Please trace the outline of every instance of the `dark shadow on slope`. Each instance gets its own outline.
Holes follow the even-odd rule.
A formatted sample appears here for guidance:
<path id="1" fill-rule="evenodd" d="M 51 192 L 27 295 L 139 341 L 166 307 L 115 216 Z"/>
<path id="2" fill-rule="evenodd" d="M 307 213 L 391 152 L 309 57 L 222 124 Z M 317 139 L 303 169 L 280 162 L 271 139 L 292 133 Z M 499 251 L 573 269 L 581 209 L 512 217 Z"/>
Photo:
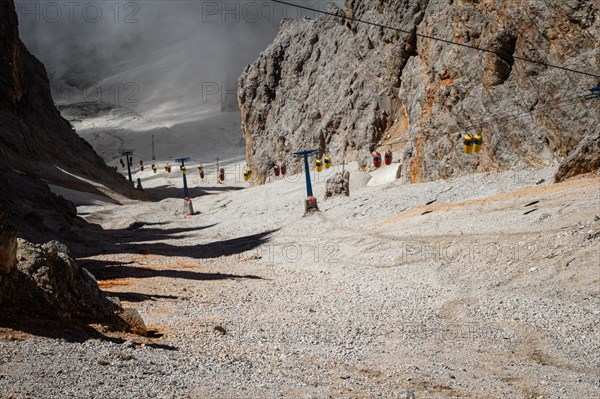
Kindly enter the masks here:
<path id="1" fill-rule="evenodd" d="M 122 253 L 146 255 L 173 256 L 179 257 L 183 256 L 198 259 L 219 258 L 223 256 L 231 256 L 250 251 L 269 242 L 271 234 L 278 230 L 272 230 L 261 233 L 212 243 L 189 246 L 178 246 L 161 243 L 141 243 L 131 244 L 124 242 L 114 242 L 110 241 L 97 244 L 95 253 L 87 253 L 89 257 L 97 255 L 98 251 L 113 254 Z M 145 278 L 160 277 L 201 281 L 207 281 L 233 279 L 263 279 L 262 277 L 251 275 L 242 275 L 198 272 L 183 270 L 160 270 L 132 265 L 136 262 L 121 263 L 112 261 L 89 259 L 80 259 L 79 264 L 87 269 L 99 280 L 108 280 L 124 278 Z M 143 237 L 132 237 L 133 240 L 140 241 Z"/>
<path id="2" fill-rule="evenodd" d="M 110 240 L 102 241 L 96 241 L 93 247 L 89 246 L 86 248 L 86 253 L 82 255 L 82 251 L 78 251 L 79 257 L 89 257 L 103 253 L 114 254 L 123 253 L 147 255 L 172 256 L 183 256 L 198 259 L 206 259 L 224 257 L 245 253 L 269 242 L 271 234 L 277 231 L 278 230 L 271 230 L 256 234 L 232 239 L 205 244 L 183 246 L 179 246 L 160 242 L 150 243 L 139 243 L 145 241 L 154 241 L 180 238 L 180 236 L 175 236 L 167 234 L 154 235 L 142 232 L 132 235 L 123 235 Z M 185 229 L 173 229 L 179 232 L 187 230 Z M 190 232 L 198 229 L 189 229 Z M 132 241 L 137 243 L 131 244 Z"/>
<path id="3" fill-rule="evenodd" d="M 179 246 L 162 243 L 136 244 L 120 244 L 116 245 L 110 249 L 110 253 L 134 253 L 167 256 L 184 256 L 197 259 L 207 259 L 231 256 L 241 254 L 254 249 L 269 242 L 271 234 L 278 230 L 272 230 L 261 233 L 212 243 L 187 246 Z"/>
<path id="4" fill-rule="evenodd" d="M 179 239 L 194 236 L 194 233 L 216 226 L 216 224 L 209 225 L 191 228 L 178 228 L 164 229 L 148 228 L 136 230 L 117 231 L 105 230 L 106 234 L 114 237 L 113 242 L 116 243 L 135 242 L 156 241 L 162 241 L 174 239 Z"/>
<path id="5" fill-rule="evenodd" d="M 184 198 L 184 194 L 183 189 L 171 186 L 158 186 L 160 187 L 144 188 L 145 193 L 151 201 L 158 202 L 170 198 Z M 217 186 L 195 187 L 189 187 L 189 195 L 191 199 L 195 198 L 222 192 L 236 191 L 243 190 L 245 187 L 239 187 L 223 185 Z"/>
<path id="6" fill-rule="evenodd" d="M 106 291 L 109 296 L 119 298 L 119 300 L 132 303 L 136 302 L 155 301 L 158 299 L 162 299 L 175 300 L 180 298 L 177 296 L 169 295 L 147 294 L 138 293 L 130 292 L 118 292 Z"/>
<path id="7" fill-rule="evenodd" d="M 128 227 L 127 228 L 128 231 L 133 231 L 141 228 L 147 226 L 161 226 L 169 224 L 169 222 L 134 222 Z"/>
<path id="8" fill-rule="evenodd" d="M 137 262 L 131 261 L 127 262 L 123 262 L 105 261 L 93 259 L 80 259 L 76 262 L 82 267 L 89 271 L 101 269 L 107 267 L 118 265 L 120 266 L 129 265 L 135 264 Z"/>
<path id="9" fill-rule="evenodd" d="M 43 337 L 53 339 L 60 339 L 70 343 L 83 343 L 89 340 L 97 340 L 119 344 L 123 344 L 128 340 L 121 338 L 108 336 L 87 325 L 83 321 L 73 320 L 68 321 L 50 320 L 44 318 L 20 317 L 4 317 L 0 318 L 0 328 L 6 328 L 39 337 Z M 145 347 L 150 347 L 155 349 L 172 350 L 179 350 L 174 346 L 143 341 Z M 142 344 L 132 341 L 132 346 L 139 346 Z M 138 337 L 133 339 L 140 339 Z"/>
<path id="10" fill-rule="evenodd" d="M 248 279 L 263 280 L 262 277 L 251 275 L 239 275 L 215 273 L 207 273 L 187 271 L 177 270 L 160 270 L 143 267 L 116 265 L 111 265 L 102 268 L 92 267 L 90 271 L 99 280 L 109 280 L 127 278 L 149 278 L 160 277 L 204 281 L 224 280 L 233 279 Z M 118 295 L 118 293 L 111 293 L 111 295 Z"/>
<path id="11" fill-rule="evenodd" d="M 62 339 L 68 342 L 75 343 L 82 343 L 90 339 L 96 339 L 116 343 L 123 343 L 124 339 L 109 337 L 86 325 L 75 321 L 65 322 L 54 320 L 26 317 L 20 316 L 16 318 L 11 317 L 7 318 L 0 318 L 0 327 L 5 328 L 9 328 L 17 331 L 21 331 L 32 335 L 56 339 Z"/>
<path id="12" fill-rule="evenodd" d="M 160 241 L 166 241 L 174 239 L 179 239 L 192 236 L 195 233 L 215 226 L 218 224 L 212 224 L 204 226 L 188 228 L 174 228 L 170 229 L 150 228 L 141 228 L 152 224 L 136 223 L 124 229 L 114 230 L 103 230 L 98 226 L 93 229 L 87 229 L 85 235 L 87 240 L 83 243 L 70 245 L 71 250 L 78 258 L 82 258 L 102 254 L 112 253 L 115 248 L 124 244 L 133 242 Z"/>

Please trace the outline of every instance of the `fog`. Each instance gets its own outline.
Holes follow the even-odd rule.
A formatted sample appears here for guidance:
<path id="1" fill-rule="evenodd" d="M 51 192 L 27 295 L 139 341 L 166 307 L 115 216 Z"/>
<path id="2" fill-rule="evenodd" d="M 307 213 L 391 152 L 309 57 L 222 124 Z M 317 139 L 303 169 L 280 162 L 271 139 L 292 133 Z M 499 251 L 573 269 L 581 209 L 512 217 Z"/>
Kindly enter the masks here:
<path id="1" fill-rule="evenodd" d="M 196 71 L 199 81 L 220 81 L 226 78 L 223 74 L 238 75 L 246 64 L 252 63 L 258 55 L 276 36 L 282 18 L 316 17 L 314 12 L 304 11 L 267 1 L 195 0 L 137 0 L 123 1 L 61 0 L 51 1 L 15 0 L 19 16 L 21 37 L 32 53 L 46 65 L 51 80 L 75 86 L 92 83 L 111 75 L 115 70 L 126 68 L 127 63 L 143 59 L 152 54 L 160 54 L 166 48 L 187 43 L 188 50 L 179 62 L 190 68 L 203 66 Z M 330 1 L 314 0 L 302 1 L 298 4 L 324 9 Z"/>

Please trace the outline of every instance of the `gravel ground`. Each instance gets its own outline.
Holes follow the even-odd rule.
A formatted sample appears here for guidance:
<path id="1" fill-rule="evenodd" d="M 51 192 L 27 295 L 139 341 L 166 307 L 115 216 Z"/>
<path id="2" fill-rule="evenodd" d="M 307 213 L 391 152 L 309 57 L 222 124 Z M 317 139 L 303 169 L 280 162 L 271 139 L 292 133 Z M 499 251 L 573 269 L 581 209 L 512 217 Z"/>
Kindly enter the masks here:
<path id="1" fill-rule="evenodd" d="M 600 178 L 583 178 L 552 185 L 553 168 L 512 172 L 479 174 L 451 180 L 412 185 L 393 182 L 367 188 L 368 177 L 351 166 L 351 196 L 320 201 L 321 212 L 303 216 L 304 181 L 293 176 L 264 186 L 239 190 L 245 183 L 205 188 L 209 194 L 193 200 L 199 215 L 184 217 L 180 200 L 170 199 L 151 203 L 105 204 L 79 207 L 80 214 L 106 228 L 106 235 L 87 248 L 89 255 L 79 261 L 96 275 L 102 288 L 119 297 L 125 306 L 138 309 L 153 336 L 141 337 L 104 331 L 83 339 L 46 337 L 0 328 L 0 398 L 403 398 L 563 398 L 596 398 L 600 396 L 600 264 Z M 322 199 L 325 180 L 319 176 L 314 192 Z M 176 179 L 160 181 L 154 177 L 154 185 L 176 183 Z"/>

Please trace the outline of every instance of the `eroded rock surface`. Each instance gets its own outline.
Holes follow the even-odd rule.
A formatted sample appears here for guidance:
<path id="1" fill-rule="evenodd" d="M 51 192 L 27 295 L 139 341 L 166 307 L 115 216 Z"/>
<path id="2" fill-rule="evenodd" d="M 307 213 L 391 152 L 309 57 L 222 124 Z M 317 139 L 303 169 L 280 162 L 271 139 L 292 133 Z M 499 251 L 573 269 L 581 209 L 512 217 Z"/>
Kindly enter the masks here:
<path id="1" fill-rule="evenodd" d="M 327 179 L 326 183 L 325 198 L 342 195 L 349 196 L 350 192 L 349 188 L 350 186 L 350 172 L 346 170 L 347 171 L 335 173 L 334 175 Z"/>
<path id="2" fill-rule="evenodd" d="M 140 317 L 134 318 L 135 312 L 131 310 L 124 310 L 117 299 L 110 298 L 101 290 L 92 274 L 78 265 L 66 246 L 56 241 L 52 241 L 42 245 L 38 245 L 19 239 L 17 255 L 18 262 L 15 269 L 7 276 L 0 286 L 0 309 L 3 319 L 19 320 L 23 317 L 46 320 L 52 320 L 65 323 L 103 323 L 115 328 L 126 330 L 140 334 L 145 334 L 145 327 Z"/>
<path id="3" fill-rule="evenodd" d="M 424 0 L 347 0 L 345 9 L 328 8 L 341 17 L 322 16 L 314 20 L 308 19 L 284 21 L 276 39 L 240 77 L 238 93 L 247 157 L 259 181 L 264 182 L 274 163 L 285 162 L 292 172 L 298 172 L 302 165 L 290 155 L 293 151 L 316 148 L 332 155 L 335 161 L 357 159 L 363 169 L 368 168 L 371 150 L 388 142 L 401 158 L 405 179 L 414 182 L 451 177 L 472 172 L 558 164 L 576 150 L 583 139 L 598 140 L 599 100 L 583 100 L 585 90 L 600 83 L 598 78 L 516 59 L 523 58 L 600 75 L 600 16 L 598 3 L 584 0 L 556 3 L 539 0 L 491 2 Z M 480 156 L 463 155 L 461 137 L 465 131 L 482 133 L 484 145 Z M 591 161 L 579 162 L 576 154 L 565 168 L 584 172 L 597 163 L 599 156 L 597 151 Z M 429 36 L 491 50 L 496 53 L 488 53 L 433 40 Z M 352 21 L 347 16 L 401 29 L 402 32 Z"/>

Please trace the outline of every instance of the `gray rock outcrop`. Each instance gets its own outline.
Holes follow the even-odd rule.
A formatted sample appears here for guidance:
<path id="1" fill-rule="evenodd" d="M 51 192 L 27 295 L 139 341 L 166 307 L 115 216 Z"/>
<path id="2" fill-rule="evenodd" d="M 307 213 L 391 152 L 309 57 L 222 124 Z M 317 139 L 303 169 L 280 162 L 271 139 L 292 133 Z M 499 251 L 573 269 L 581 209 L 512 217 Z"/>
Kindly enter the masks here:
<path id="1" fill-rule="evenodd" d="M 316 148 L 331 155 L 335 162 L 357 160 L 362 170 L 369 168 L 371 151 L 383 144 L 391 144 L 403 165 L 402 178 L 412 182 L 451 177 L 474 171 L 503 170 L 522 167 L 558 164 L 575 151 L 582 140 L 598 140 L 600 100 L 584 100 L 584 91 L 599 84 L 599 78 L 539 64 L 546 63 L 600 75 L 600 10 L 597 2 L 576 0 L 565 3 L 552 3 L 540 0 L 510 0 L 492 3 L 486 2 L 427 0 L 347 0 L 345 9 L 328 8 L 341 17 L 323 16 L 316 19 L 288 20 L 283 22 L 278 37 L 239 78 L 238 93 L 247 160 L 254 170 L 258 182 L 264 182 L 274 163 L 285 162 L 292 173 L 300 171 L 302 165 L 290 155 L 293 151 Z M 479 156 L 463 154 L 461 136 L 466 132 L 483 134 L 484 146 Z M 494 51 L 488 53 L 433 40 L 429 36 Z M 354 18 L 398 28 L 403 32 L 360 23 L 349 19 Z M 584 171 L 589 167 L 577 167 L 579 157 L 575 153 L 566 168 Z M 593 167 L 600 156 L 596 151 L 585 164 Z M 520 61 L 516 58 L 526 58 L 540 63 Z"/>
<path id="2" fill-rule="evenodd" d="M 562 181 L 571 177 L 582 174 L 592 172 L 596 172 L 600 175 L 600 138 L 597 136 L 585 136 L 577 146 L 560 165 L 556 174 L 555 179 L 557 181 Z"/>
<path id="3" fill-rule="evenodd" d="M 19 320 L 25 317 L 44 320 L 54 320 L 59 322 L 88 324 L 94 322 L 103 323 L 114 328 L 133 332 L 139 334 L 145 334 L 145 327 L 139 316 L 135 317 L 135 311 L 122 309 L 118 300 L 113 300 L 100 290 L 94 277 L 85 269 L 79 266 L 65 245 L 53 240 L 43 245 L 35 245 L 19 238 L 17 257 L 18 261 L 15 269 L 0 283 L 0 313 L 3 319 Z"/>
<path id="4" fill-rule="evenodd" d="M 350 172 L 346 170 L 347 171 L 336 173 L 332 176 L 327 179 L 326 182 L 325 199 L 330 197 L 342 195 L 349 196 L 350 178 Z"/>

